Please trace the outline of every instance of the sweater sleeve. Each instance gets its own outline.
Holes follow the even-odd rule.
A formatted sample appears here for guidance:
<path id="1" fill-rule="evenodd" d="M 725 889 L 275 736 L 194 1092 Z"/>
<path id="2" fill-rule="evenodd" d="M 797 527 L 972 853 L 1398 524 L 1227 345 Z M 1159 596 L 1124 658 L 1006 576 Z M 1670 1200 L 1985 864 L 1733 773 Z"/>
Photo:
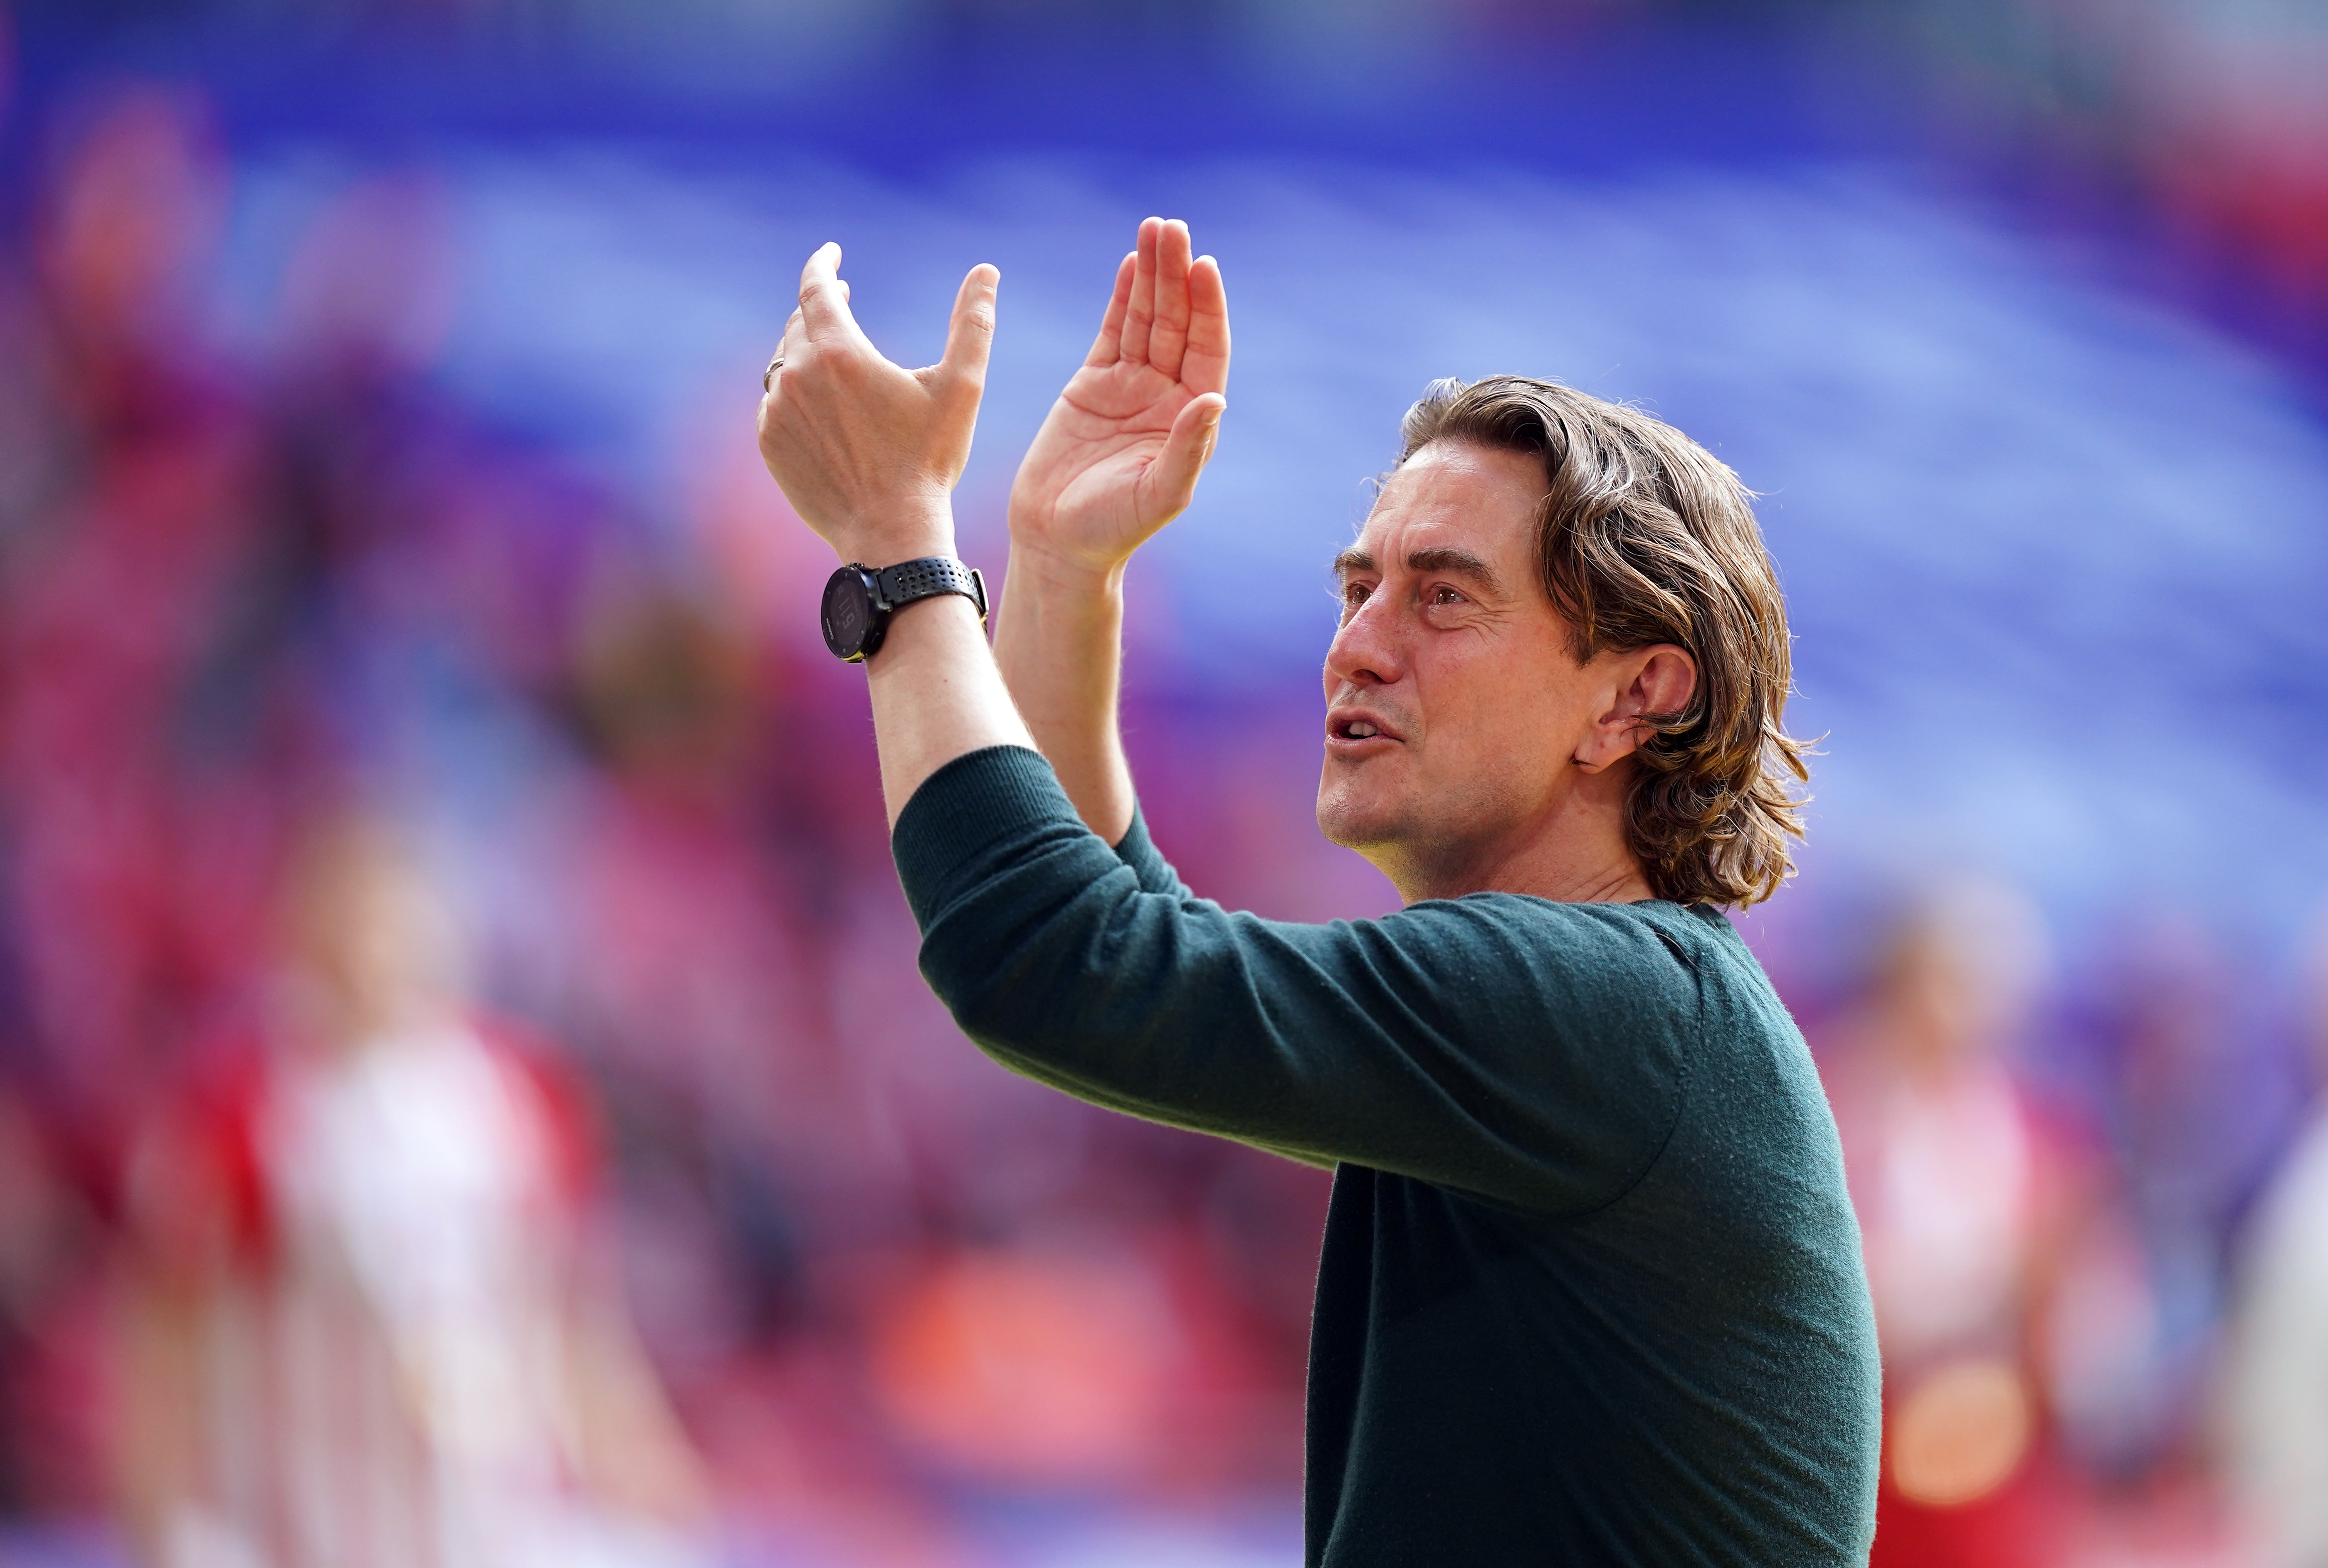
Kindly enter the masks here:
<path id="1" fill-rule="evenodd" d="M 1186 898 L 1193 896 L 1156 848 L 1148 832 L 1143 813 L 1135 806 L 1133 820 L 1126 833 L 1114 848 L 1118 858 L 1136 873 L 1141 891 Z"/>
<path id="2" fill-rule="evenodd" d="M 995 747 L 954 760 L 925 783 L 899 818 L 892 846 L 923 938 L 922 972 L 968 1035 L 1004 1066 L 1101 1105 L 1325 1164 L 1345 1161 L 1432 1181 L 1539 1211 L 1580 1214 L 1619 1197 L 1654 1161 L 1678 1116 L 1700 1000 L 1687 946 L 1633 906 L 1566 905 L 1500 893 L 1415 905 L 1382 919 L 1310 925 L 1268 921 L 1192 897 L 1154 849 L 1139 820 L 1114 850 L 1084 828 L 1044 759 L 1025 748 Z"/>

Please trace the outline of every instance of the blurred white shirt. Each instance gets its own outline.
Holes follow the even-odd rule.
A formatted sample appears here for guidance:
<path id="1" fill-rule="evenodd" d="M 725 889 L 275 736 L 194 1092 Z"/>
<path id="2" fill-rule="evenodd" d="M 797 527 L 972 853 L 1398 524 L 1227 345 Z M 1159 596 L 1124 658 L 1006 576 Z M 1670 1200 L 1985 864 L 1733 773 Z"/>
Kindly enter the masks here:
<path id="1" fill-rule="evenodd" d="M 2318 1568 L 2328 1563 L 2328 1116 L 2314 1121 L 2260 1207 L 2249 1235 L 2224 1392 L 2226 1459 L 2233 1494 L 2267 1563 L 2276 1568 Z"/>

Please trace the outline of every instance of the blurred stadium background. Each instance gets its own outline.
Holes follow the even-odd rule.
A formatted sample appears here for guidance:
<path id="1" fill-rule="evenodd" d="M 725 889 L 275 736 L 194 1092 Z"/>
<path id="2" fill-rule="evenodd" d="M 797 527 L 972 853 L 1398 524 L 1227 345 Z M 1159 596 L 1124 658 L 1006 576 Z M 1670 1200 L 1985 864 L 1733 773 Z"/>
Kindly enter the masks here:
<path id="1" fill-rule="evenodd" d="M 934 358 L 954 281 L 975 260 L 1003 268 L 1002 332 L 962 514 L 967 554 L 996 570 L 1011 465 L 1086 339 L 1136 220 L 1182 215 L 1226 271 L 1240 350 L 1222 450 L 1197 502 L 1134 572 L 1128 724 L 1157 837 L 1205 894 L 1292 918 L 1380 913 L 1391 890 L 1310 824 L 1326 571 L 1426 380 L 1525 370 L 1642 404 L 1704 441 L 1758 490 L 1799 636 L 1795 728 L 1826 736 L 1802 877 L 1742 923 L 1818 1049 L 1845 1131 L 1888 1357 L 1881 1565 L 2328 1563 L 2328 1137 L 2313 1129 L 2328 1038 L 2319 790 L 2328 746 L 2328 14 L 2308 0 L 1907 0 L 1893 5 L 1626 0 L 0 0 L 0 1563 L 315 1564 L 1273 1565 L 1298 1563 L 1300 1367 L 1324 1180 L 1316 1172 L 1085 1110 L 1010 1078 L 965 1044 L 923 991 L 885 850 L 860 676 L 829 661 L 810 627 L 825 562 L 758 468 L 749 422 L 804 252 L 836 237 L 868 330 L 896 359 Z"/>

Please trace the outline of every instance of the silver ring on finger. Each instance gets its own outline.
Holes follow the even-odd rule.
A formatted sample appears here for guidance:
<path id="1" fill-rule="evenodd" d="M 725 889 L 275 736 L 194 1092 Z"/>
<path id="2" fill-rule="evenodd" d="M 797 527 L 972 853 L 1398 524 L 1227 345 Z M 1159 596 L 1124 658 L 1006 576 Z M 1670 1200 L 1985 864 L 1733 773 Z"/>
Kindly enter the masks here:
<path id="1" fill-rule="evenodd" d="M 773 378 L 775 372 L 782 368 L 784 362 L 784 356 L 780 353 L 772 358 L 764 373 L 763 380 L 764 394 L 772 390 Z"/>

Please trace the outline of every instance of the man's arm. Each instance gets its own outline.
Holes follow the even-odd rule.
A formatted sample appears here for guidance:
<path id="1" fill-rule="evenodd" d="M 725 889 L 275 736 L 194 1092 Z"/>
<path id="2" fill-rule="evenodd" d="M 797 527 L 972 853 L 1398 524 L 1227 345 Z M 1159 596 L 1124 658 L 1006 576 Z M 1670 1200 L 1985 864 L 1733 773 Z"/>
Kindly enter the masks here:
<path id="1" fill-rule="evenodd" d="M 1124 568 L 1136 548 L 1187 507 L 1218 434 L 1229 361 L 1228 323 L 1221 275 L 1212 258 L 1193 258 L 1187 225 L 1151 218 L 1141 224 L 1136 249 L 1122 259 L 1097 339 L 1038 431 L 1013 484 L 1009 510 L 1011 552 L 993 656 L 1026 723 L 1085 824 L 1111 844 L 1120 843 L 1132 822 L 1136 798 L 1120 741 L 1117 713 Z"/>
<path id="2" fill-rule="evenodd" d="M 1094 1103 L 1326 1165 L 1346 1161 L 1498 1198 L 1547 1214 L 1578 1214 L 1609 1201 L 1647 1169 L 1676 1122 L 1690 1051 L 1705 1028 L 1699 976 L 1679 952 L 1708 948 L 1700 915 L 1497 896 L 1418 904 L 1381 919 L 1306 925 L 1267 921 L 1177 892 L 1147 891 L 1140 869 L 1087 830 L 1040 756 L 1004 746 L 960 757 L 927 780 L 895 827 L 892 850 L 922 936 L 921 972 L 967 1035 L 1006 1066 Z"/>
<path id="3" fill-rule="evenodd" d="M 999 272 L 988 265 L 972 269 L 957 296 L 943 357 L 937 365 L 909 372 L 881 357 L 852 319 L 847 286 L 837 277 L 840 249 L 830 243 L 812 254 L 803 272 L 799 307 L 789 320 L 771 386 L 759 411 L 759 442 L 764 459 L 799 516 L 846 560 L 879 568 L 956 550 L 950 493 L 967 460 L 990 347 Z M 922 783 L 944 764 L 966 753 L 998 745 L 1033 745 L 996 668 L 972 606 L 957 595 L 912 604 L 897 613 L 879 652 L 867 662 L 885 798 L 892 824 Z"/>

